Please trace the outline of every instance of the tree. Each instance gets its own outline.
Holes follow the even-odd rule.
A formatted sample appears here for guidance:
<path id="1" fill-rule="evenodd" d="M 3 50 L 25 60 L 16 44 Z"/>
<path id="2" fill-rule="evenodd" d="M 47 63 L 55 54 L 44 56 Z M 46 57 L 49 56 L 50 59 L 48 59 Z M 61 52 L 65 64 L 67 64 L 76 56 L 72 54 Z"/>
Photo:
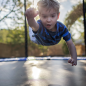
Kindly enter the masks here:
<path id="1" fill-rule="evenodd" d="M 81 17 L 82 15 L 83 17 L 83 5 L 84 4 L 80 3 L 78 4 L 72 7 L 74 8 L 70 11 L 72 12 L 67 13 L 66 17 L 64 22 L 68 29 L 70 30 L 71 26 L 76 22 L 74 21 L 78 21 L 76 20 Z"/>
<path id="2" fill-rule="evenodd" d="M 25 38 L 24 40 L 25 35 L 24 32 L 24 28 L 22 26 L 20 30 L 16 28 L 19 28 L 17 26 L 15 29 L 12 30 L 8 30 L 7 39 L 7 43 L 16 44 L 14 45 L 24 43 Z"/>
<path id="3" fill-rule="evenodd" d="M 24 33 L 25 33 L 24 30 L 24 0 L 0 0 L 0 5 L 1 3 L 0 8 L 0 16 L 1 14 L 0 21 L 0 27 L 1 25 L 0 29 L 6 29 L 6 31 L 6 32 L 3 30 L 0 30 L 0 33 L 2 33 L 2 35 L 0 35 L 0 40 L 3 40 L 3 38 L 4 36 L 6 40 L 5 43 L 10 43 L 14 44 L 22 42 L 24 42 Z M 29 7 L 31 3 L 31 2 L 27 0 L 27 7 Z M 7 32 L 8 32 L 8 34 L 6 33 Z M 16 41 L 15 39 L 16 36 Z M 5 32 L 6 34 L 4 34 Z M 23 40 L 21 40 L 22 38 Z M 3 27 L 4 26 L 6 27 Z M 1 41 L 2 42 L 4 41 Z"/>
<path id="4" fill-rule="evenodd" d="M 80 19 L 83 16 L 83 4 L 82 3 L 80 3 L 74 6 L 73 6 L 73 9 L 69 13 L 67 13 L 66 17 L 64 22 L 67 27 L 71 31 L 71 28 L 76 23 L 76 21 L 81 22 Z M 68 52 L 68 49 L 67 46 L 65 42 L 63 43 L 63 51 L 66 54 L 70 53 Z M 72 38 L 74 40 L 74 39 Z M 82 33 L 83 34 L 83 33 Z M 82 35 L 83 36 L 83 35 Z"/>
<path id="5" fill-rule="evenodd" d="M 15 25 L 16 26 L 20 26 L 18 25 L 24 26 L 24 2 L 23 1 L 25 0 L 21 1 L 23 0 L 0 0 L 0 16 L 1 14 L 0 20 L 1 24 L 0 22 L 0 26 L 2 26 L 2 22 L 7 28 L 7 29 L 13 26 Z M 30 6 L 31 2 L 29 1 L 27 1 L 27 6 Z M 9 27 L 8 20 L 10 24 L 10 27 Z M 14 27 L 14 28 L 15 28 L 16 27 Z"/>

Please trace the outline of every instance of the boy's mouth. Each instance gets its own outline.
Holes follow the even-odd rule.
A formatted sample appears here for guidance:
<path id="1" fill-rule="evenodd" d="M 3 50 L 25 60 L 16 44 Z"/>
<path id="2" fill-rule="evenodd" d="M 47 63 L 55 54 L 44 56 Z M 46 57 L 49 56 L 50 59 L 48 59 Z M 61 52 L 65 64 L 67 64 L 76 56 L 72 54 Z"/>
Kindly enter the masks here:
<path id="1" fill-rule="evenodd" d="M 45 25 L 48 27 L 49 27 L 52 25 L 50 24 Z"/>

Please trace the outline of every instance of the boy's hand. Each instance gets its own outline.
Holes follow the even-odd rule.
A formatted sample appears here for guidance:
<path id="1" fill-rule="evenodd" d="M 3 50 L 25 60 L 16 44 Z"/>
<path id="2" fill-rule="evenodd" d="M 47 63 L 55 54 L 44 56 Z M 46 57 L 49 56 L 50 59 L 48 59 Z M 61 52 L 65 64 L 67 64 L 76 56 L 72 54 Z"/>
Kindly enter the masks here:
<path id="1" fill-rule="evenodd" d="M 68 63 L 72 64 L 73 67 L 75 65 L 76 67 L 77 63 L 77 59 L 74 59 L 72 58 L 68 60 Z"/>
<path id="2" fill-rule="evenodd" d="M 26 10 L 25 15 L 25 16 L 29 18 L 33 18 L 37 16 L 38 14 L 38 10 L 37 12 L 34 8 L 30 8 Z"/>

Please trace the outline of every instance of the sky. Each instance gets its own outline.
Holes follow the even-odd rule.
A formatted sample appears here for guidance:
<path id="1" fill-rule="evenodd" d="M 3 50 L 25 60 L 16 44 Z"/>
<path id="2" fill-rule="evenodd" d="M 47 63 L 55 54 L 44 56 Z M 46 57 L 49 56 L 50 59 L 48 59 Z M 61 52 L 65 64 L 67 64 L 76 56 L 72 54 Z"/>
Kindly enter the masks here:
<path id="1" fill-rule="evenodd" d="M 64 23 L 65 15 L 68 13 L 66 12 L 70 12 L 72 10 L 72 6 L 78 4 L 78 2 L 81 2 L 82 4 L 83 0 L 56 0 L 59 1 L 60 5 L 60 16 L 58 21 L 62 21 L 60 22 Z M 0 9 L 2 9 L 5 15 L 8 11 L 9 13 L 9 10 L 3 8 L 0 2 Z M 37 2 L 40 0 L 34 0 L 34 3 L 33 2 L 33 0 L 28 0 L 31 1 L 33 3 L 34 7 L 38 6 L 37 5 Z M 9 19 L 7 22 L 9 27 L 11 27 L 10 24 L 11 23 Z M 5 25 L 0 24 L 0 27 L 5 27 Z M 0 18 L 4 16 L 4 15 L 0 13 Z M 0 0 L 1 3 L 2 0 L 1 0 Z M 1 21 L 0 23 L 2 23 Z M 6 0 L 3 0 L 4 1 Z M 9 21 L 9 22 L 8 23 L 8 21 Z M 79 36 L 79 35 L 78 34 L 78 36 Z M 77 36 L 76 37 L 77 39 Z"/>

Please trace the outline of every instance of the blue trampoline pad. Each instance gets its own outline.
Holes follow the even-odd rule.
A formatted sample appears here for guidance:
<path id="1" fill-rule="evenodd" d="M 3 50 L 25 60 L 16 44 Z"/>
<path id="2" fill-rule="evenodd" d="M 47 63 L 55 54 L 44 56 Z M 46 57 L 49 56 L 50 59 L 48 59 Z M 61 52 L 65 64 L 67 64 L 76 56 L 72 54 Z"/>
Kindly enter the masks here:
<path id="1" fill-rule="evenodd" d="M 0 59 L 0 62 L 13 61 L 22 61 L 35 60 L 67 60 L 71 58 L 72 57 L 53 57 L 49 56 L 43 57 L 37 57 L 32 56 L 28 57 L 22 57 L 10 58 L 4 58 Z M 77 57 L 77 60 L 86 60 L 86 57 Z"/>

